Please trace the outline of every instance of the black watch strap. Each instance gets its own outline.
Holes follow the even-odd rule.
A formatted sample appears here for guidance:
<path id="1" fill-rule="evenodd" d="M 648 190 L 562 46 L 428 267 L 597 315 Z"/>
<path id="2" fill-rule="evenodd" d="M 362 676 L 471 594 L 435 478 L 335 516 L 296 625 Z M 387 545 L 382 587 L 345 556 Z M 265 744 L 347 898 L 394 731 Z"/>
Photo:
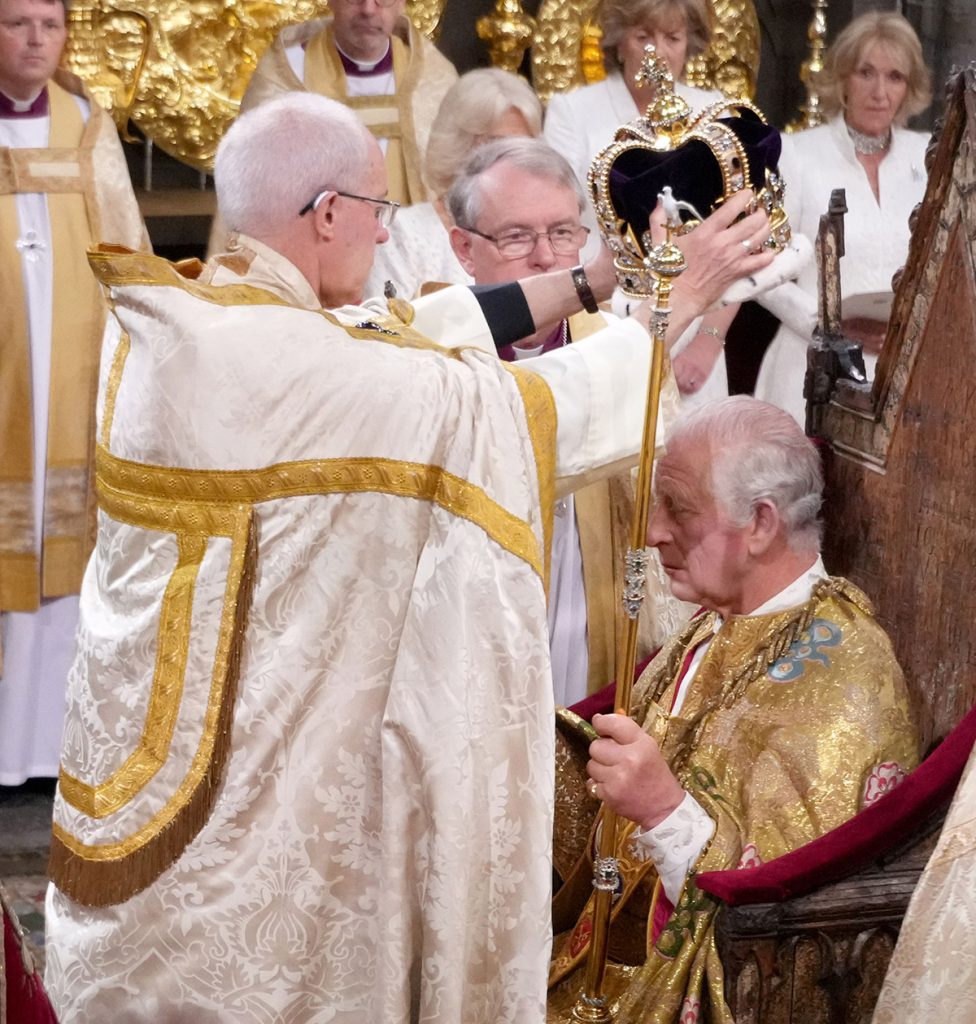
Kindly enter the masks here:
<path id="1" fill-rule="evenodd" d="M 599 308 L 588 281 L 582 265 L 577 265 L 570 270 L 574 286 L 584 310 L 592 314 L 598 312 Z"/>

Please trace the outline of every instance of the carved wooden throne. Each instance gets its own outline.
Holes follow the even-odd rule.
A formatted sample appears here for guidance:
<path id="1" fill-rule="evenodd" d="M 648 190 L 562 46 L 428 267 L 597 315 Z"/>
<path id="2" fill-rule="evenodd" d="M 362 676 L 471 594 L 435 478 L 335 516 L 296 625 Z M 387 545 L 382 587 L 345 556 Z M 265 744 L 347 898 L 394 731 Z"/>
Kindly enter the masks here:
<path id="1" fill-rule="evenodd" d="M 699 886 L 728 901 L 719 916 L 718 939 L 726 974 L 726 996 L 738 1024 L 869 1022 L 909 897 L 936 838 L 945 809 L 976 736 L 976 586 L 976 437 L 969 415 L 976 401 L 976 64 L 950 79 L 946 115 L 927 155 L 929 182 L 925 199 L 913 214 L 913 236 L 907 264 L 897 283 L 893 312 L 873 387 L 835 379 L 827 401 L 811 410 L 810 422 L 825 441 L 827 483 L 825 560 L 831 572 L 848 576 L 871 596 L 905 670 L 926 750 L 936 748 L 903 785 L 836 831 L 786 857 L 756 869 L 699 876 Z"/>

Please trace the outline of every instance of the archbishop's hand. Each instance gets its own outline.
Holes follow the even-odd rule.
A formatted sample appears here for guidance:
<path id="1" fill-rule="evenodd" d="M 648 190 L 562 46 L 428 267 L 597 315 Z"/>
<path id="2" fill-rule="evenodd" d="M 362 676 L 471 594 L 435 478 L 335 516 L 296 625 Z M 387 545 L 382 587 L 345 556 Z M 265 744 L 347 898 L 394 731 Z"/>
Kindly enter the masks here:
<path id="1" fill-rule="evenodd" d="M 601 737 L 590 744 L 587 770 L 592 781 L 590 791 L 618 814 L 639 824 L 642 829 L 649 829 L 663 821 L 684 799 L 684 791 L 670 770 L 655 741 L 630 717 L 622 714 L 594 715 L 592 724 Z"/>
<path id="2" fill-rule="evenodd" d="M 613 255 L 605 243 L 601 243 L 595 255 L 584 267 L 585 273 L 592 292 L 598 303 L 608 300 L 611 296 L 617 283 Z"/>
<path id="3" fill-rule="evenodd" d="M 675 294 L 683 293 L 703 310 L 710 306 L 737 280 L 755 274 L 770 264 L 776 254 L 760 247 L 769 234 L 769 221 L 764 211 L 759 210 L 736 221 L 754 198 L 753 193 L 746 188 L 735 194 L 690 232 L 675 240 L 687 259 L 688 267 L 676 280 Z"/>

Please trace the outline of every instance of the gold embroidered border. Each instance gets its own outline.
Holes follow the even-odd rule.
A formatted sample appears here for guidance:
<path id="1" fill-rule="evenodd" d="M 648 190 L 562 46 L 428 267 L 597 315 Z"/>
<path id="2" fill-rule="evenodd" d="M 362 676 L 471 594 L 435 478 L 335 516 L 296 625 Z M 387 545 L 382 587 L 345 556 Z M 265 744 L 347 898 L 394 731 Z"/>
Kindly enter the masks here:
<path id="1" fill-rule="evenodd" d="M 123 330 L 114 355 L 107 382 L 103 413 L 103 420 L 99 442 L 107 448 L 110 442 L 112 426 L 114 419 L 116 401 L 124 367 L 131 348 L 131 341 L 128 332 Z"/>
<path id="2" fill-rule="evenodd" d="M 203 556 L 207 536 L 225 535 L 231 538 L 231 553 L 210 689 L 201 738 L 186 777 L 168 802 L 142 827 L 120 842 L 100 845 L 86 844 L 54 823 L 49 874 L 61 890 L 79 902 L 93 906 L 104 906 L 123 901 L 146 887 L 179 856 L 209 818 L 227 759 L 245 623 L 256 558 L 251 510 L 245 506 L 223 509 L 176 506 L 166 508 L 108 491 L 101 496 L 107 515 L 147 528 L 167 531 L 182 526 L 192 541 L 181 540 L 181 565 L 196 576 L 192 563 Z M 180 636 L 159 643 L 176 649 L 182 656 L 179 685 L 158 686 L 154 677 L 153 700 L 140 745 L 158 755 L 169 742 L 162 732 L 167 718 L 176 713 L 181 690 L 192 603 L 192 582 L 185 578 L 167 588 L 172 619 Z M 87 787 L 63 774 L 60 783 L 65 798 L 88 799 L 100 809 L 134 789 L 133 780 L 118 774 L 100 787 Z M 161 616 L 160 633 L 166 628 L 166 615 Z M 179 606 L 186 601 L 190 607 L 185 615 Z M 162 664 L 157 658 L 157 676 Z"/>
<path id="3" fill-rule="evenodd" d="M 272 305 L 320 316 L 352 338 L 360 340 L 380 341 L 398 346 L 434 351 L 453 359 L 461 358 L 458 350 L 440 345 L 392 317 L 367 311 L 367 322 L 376 326 L 364 327 L 344 323 L 325 309 L 301 309 L 270 291 L 244 284 L 213 285 L 198 282 L 194 277 L 203 268 L 199 261 L 189 260 L 176 264 L 144 252 L 135 252 L 124 247 L 103 243 L 88 250 L 88 260 L 95 276 L 105 288 L 135 286 L 178 288 L 197 299 L 214 305 L 235 306 Z"/>
<path id="4" fill-rule="evenodd" d="M 62 796 L 71 805 L 89 817 L 99 819 L 116 812 L 132 800 L 163 766 L 168 755 L 182 699 L 190 638 L 190 624 L 196 581 L 207 546 L 206 537 L 178 535 L 179 558 L 163 595 L 157 638 L 156 662 L 142 734 L 135 749 L 120 768 L 104 781 L 93 787 L 61 770 L 59 781 Z"/>
<path id="5" fill-rule="evenodd" d="M 119 458 L 100 446 L 96 454 L 97 484 L 100 496 L 116 491 L 138 497 L 147 502 L 185 502 L 193 505 L 250 504 L 303 495 L 373 492 L 430 501 L 479 526 L 501 547 L 528 563 L 541 576 L 544 571 L 543 557 L 531 525 L 489 498 L 483 489 L 437 466 L 378 458 L 350 458 L 280 463 L 263 469 L 232 471 L 182 469 L 146 465 Z M 535 395 L 534 401 L 545 400 L 541 392 Z M 530 383 L 526 386 L 536 392 L 536 386 Z M 540 386 L 549 390 L 537 377 Z"/>
<path id="6" fill-rule="evenodd" d="M 133 251 L 124 247 L 104 243 L 88 249 L 89 264 L 98 281 L 107 288 L 140 285 L 178 288 L 203 301 L 218 305 L 271 305 L 294 309 L 287 301 L 271 292 L 249 285 L 232 285 L 216 286 L 200 283 L 188 275 L 203 267 L 198 261 L 185 261 L 181 268 L 162 258 L 147 253 Z"/>
<path id="7" fill-rule="evenodd" d="M 543 576 L 545 587 L 548 594 L 555 493 L 555 462 L 557 419 L 557 410 L 551 390 L 543 378 L 532 371 L 505 363 L 505 367 L 514 377 L 522 398 L 536 465 L 544 541 L 543 564 Z"/>

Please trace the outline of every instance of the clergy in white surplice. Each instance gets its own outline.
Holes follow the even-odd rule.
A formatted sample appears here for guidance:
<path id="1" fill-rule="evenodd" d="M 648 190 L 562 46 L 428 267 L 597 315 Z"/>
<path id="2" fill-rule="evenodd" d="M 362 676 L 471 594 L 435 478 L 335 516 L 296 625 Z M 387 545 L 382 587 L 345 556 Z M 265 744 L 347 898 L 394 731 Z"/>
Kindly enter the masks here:
<path id="1" fill-rule="evenodd" d="M 553 726 L 545 600 L 548 536 L 555 496 L 634 459 L 640 435 L 649 362 L 648 310 L 521 369 L 504 365 L 494 349 L 579 308 L 580 276 L 563 271 L 485 290 L 447 289 L 410 306 L 361 304 L 363 280 L 392 215 L 381 151 L 347 108 L 321 97 L 294 95 L 264 105 L 238 119 L 217 151 L 216 178 L 220 210 L 238 233 L 230 251 L 200 268 L 103 248 L 90 257 L 114 312 L 105 337 L 97 417 L 99 536 L 85 579 L 54 823 L 45 978 L 63 1020 L 301 1022 L 541 1022 L 548 965 Z M 674 331 L 680 329 L 732 279 L 767 262 L 741 244 L 765 229 L 761 213 L 731 224 L 745 204 L 736 198 L 692 240 L 691 269 L 674 294 Z M 585 268 L 598 298 L 612 291 L 612 268 L 602 260 Z"/>
<path id="2" fill-rule="evenodd" d="M 98 357 L 106 309 L 87 265 L 86 247 L 102 239 L 136 247 L 148 245 L 114 124 L 73 75 L 55 70 L 66 38 L 65 7 L 59 0 L 0 0 L 0 785 L 19 785 L 28 778 L 57 776 L 66 678 L 72 655 L 80 581 L 94 538 L 94 504 L 89 482 Z"/>

